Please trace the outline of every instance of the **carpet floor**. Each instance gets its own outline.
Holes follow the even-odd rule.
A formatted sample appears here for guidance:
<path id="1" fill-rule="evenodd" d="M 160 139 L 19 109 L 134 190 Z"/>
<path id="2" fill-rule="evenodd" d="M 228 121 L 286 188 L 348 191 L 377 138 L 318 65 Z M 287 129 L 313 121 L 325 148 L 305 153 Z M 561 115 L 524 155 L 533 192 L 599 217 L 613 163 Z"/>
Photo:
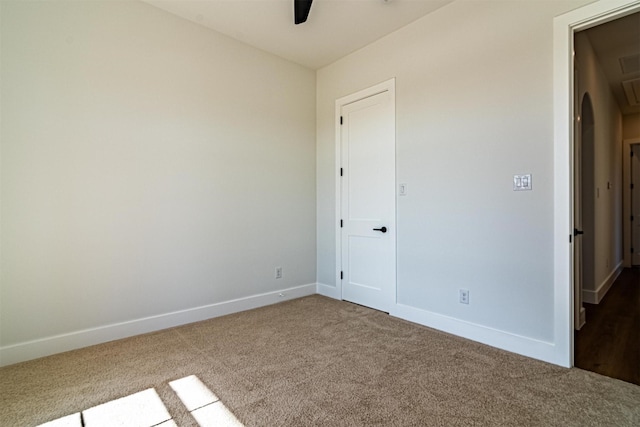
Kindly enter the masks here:
<path id="1" fill-rule="evenodd" d="M 195 374 L 245 426 L 610 426 L 640 426 L 640 386 L 574 368 L 568 369 L 534 360 L 416 325 L 360 306 L 315 295 L 258 309 L 94 346 L 0 368 L 0 426 L 34 426 L 154 387 L 177 426 L 198 426 L 196 422 L 168 384 L 172 381 Z"/>

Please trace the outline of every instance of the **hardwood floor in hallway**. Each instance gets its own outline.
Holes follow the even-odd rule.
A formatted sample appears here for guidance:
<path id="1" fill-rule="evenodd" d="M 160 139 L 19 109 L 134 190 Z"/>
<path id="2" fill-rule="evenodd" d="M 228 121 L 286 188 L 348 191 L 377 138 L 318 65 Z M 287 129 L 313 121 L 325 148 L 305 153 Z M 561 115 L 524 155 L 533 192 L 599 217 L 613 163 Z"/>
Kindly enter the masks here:
<path id="1" fill-rule="evenodd" d="M 575 339 L 575 366 L 587 370 L 632 383 L 640 385 L 640 268 L 628 268 L 623 271 L 604 298 L 599 304 L 585 304 L 586 312 L 586 323 L 581 330 L 576 332 Z"/>

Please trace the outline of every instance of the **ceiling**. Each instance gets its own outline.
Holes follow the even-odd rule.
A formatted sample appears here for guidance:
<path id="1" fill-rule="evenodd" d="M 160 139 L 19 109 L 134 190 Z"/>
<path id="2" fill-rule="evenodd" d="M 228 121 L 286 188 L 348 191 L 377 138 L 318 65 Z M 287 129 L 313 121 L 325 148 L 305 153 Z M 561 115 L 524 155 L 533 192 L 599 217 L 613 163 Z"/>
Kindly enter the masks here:
<path id="1" fill-rule="evenodd" d="M 293 25 L 293 0 L 142 0 L 150 4 L 243 42 L 312 69 L 321 68 L 363 47 L 453 1 L 445 0 L 314 0 L 306 23 Z"/>
<path id="2" fill-rule="evenodd" d="M 585 31 L 607 78 L 612 91 L 623 114 L 633 114 L 640 113 L 640 11 L 622 18 L 592 28 Z M 635 106 L 630 104 L 629 98 L 637 104 Z M 626 92 L 624 86 L 628 86 Z"/>
<path id="3" fill-rule="evenodd" d="M 314 0 L 307 22 L 299 25 L 293 23 L 293 0 L 142 0 L 147 3 L 240 41 L 312 69 L 319 69 L 389 34 L 453 1 L 449 0 Z M 585 30 L 607 77 L 612 90 L 623 114 L 640 113 L 640 12 Z M 638 101 L 636 106 L 630 104 L 629 99 L 635 96 Z M 626 71 L 621 68 L 620 58 L 625 58 Z M 628 87 L 626 92 L 623 86 L 623 82 Z"/>

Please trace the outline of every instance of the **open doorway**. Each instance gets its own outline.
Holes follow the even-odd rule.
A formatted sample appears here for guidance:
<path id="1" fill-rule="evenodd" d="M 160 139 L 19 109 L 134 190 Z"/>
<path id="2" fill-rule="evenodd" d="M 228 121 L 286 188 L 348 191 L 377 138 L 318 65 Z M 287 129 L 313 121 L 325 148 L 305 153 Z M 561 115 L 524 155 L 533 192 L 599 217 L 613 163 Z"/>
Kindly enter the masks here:
<path id="1" fill-rule="evenodd" d="M 623 173 L 626 164 L 634 165 L 623 157 L 630 156 L 630 146 L 623 143 L 626 120 L 640 120 L 640 100 L 629 96 L 626 86 L 640 87 L 640 12 L 635 12 L 574 34 L 575 63 L 574 78 L 574 110 L 575 116 L 574 139 L 573 213 L 574 229 L 573 262 L 574 314 L 574 362 L 575 366 L 634 383 L 640 384 L 640 337 L 637 333 L 640 323 L 640 271 L 627 268 L 633 264 L 633 222 L 631 218 L 632 193 L 623 186 L 630 185 Z"/>

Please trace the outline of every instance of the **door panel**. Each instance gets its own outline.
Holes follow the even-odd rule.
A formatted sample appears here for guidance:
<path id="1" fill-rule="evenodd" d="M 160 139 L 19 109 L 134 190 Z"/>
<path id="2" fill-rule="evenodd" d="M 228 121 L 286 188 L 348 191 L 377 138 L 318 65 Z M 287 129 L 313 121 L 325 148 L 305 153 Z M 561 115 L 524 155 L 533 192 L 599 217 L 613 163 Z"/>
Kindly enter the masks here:
<path id="1" fill-rule="evenodd" d="M 382 249 L 379 239 L 368 237 L 354 236 L 350 236 L 348 245 L 349 263 L 349 283 L 355 286 L 365 287 L 377 290 L 381 290 L 380 284 L 377 280 L 382 273 L 380 264 L 372 264 L 368 261 L 378 256 Z"/>
<path id="2" fill-rule="evenodd" d="M 344 224 L 341 233 L 342 267 L 343 274 L 342 291 L 343 299 L 387 312 L 395 297 L 396 264 L 395 245 L 395 123 L 391 94 L 387 91 L 343 106 L 341 110 L 343 121 L 341 128 L 341 161 L 343 172 L 341 191 L 341 215 Z M 374 229 L 386 228 L 386 232 Z"/>
<path id="3" fill-rule="evenodd" d="M 582 244 L 583 238 L 579 235 L 575 234 L 575 230 L 583 230 L 582 217 L 582 143 L 580 136 L 579 126 L 576 126 L 577 130 L 576 134 L 577 136 L 574 147 L 575 151 L 574 158 L 574 237 L 574 328 L 579 331 L 582 327 L 581 314 L 583 310 L 582 295 L 582 267 L 583 255 Z"/>
<path id="4" fill-rule="evenodd" d="M 631 147 L 633 155 L 631 158 L 631 181 L 632 185 L 631 196 L 631 205 L 633 220 L 631 223 L 632 235 L 632 242 L 631 246 L 634 250 L 632 254 L 632 266 L 640 265 L 640 145 L 634 143 Z"/>

